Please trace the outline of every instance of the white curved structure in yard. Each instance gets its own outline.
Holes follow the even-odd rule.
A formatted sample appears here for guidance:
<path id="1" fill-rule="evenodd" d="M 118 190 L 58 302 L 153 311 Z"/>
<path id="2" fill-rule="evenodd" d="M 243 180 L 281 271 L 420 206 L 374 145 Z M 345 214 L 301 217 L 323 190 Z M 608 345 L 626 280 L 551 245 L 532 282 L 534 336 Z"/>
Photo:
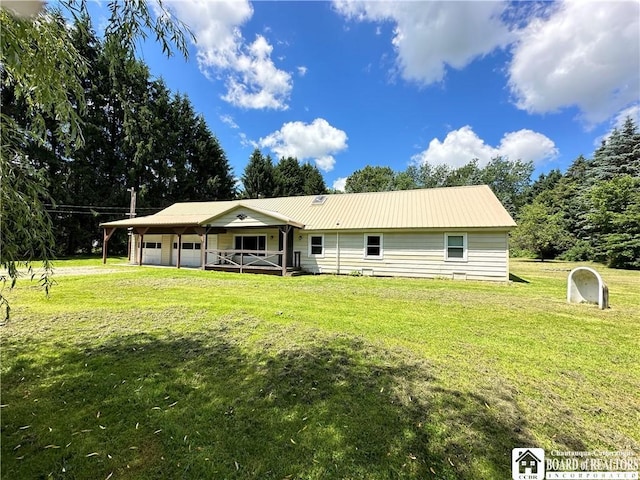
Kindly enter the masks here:
<path id="1" fill-rule="evenodd" d="M 571 271 L 568 277 L 567 294 L 567 301 L 570 303 L 597 303 L 600 309 L 604 309 L 608 308 L 608 288 L 597 271 L 588 267 L 577 267 Z"/>

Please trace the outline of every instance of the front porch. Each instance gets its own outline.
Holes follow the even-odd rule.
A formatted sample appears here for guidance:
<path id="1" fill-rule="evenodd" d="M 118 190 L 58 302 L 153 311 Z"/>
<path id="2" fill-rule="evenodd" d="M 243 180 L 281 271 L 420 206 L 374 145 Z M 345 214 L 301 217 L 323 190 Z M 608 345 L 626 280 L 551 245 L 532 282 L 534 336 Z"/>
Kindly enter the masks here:
<path id="1" fill-rule="evenodd" d="M 301 252 L 293 250 L 295 230 L 303 229 L 304 225 L 275 212 L 265 211 L 240 204 L 233 204 L 214 215 L 202 214 L 165 214 L 104 223 L 103 261 L 106 261 L 108 241 L 116 229 L 125 227 L 129 229 L 130 261 L 139 265 L 146 264 L 198 267 L 205 270 L 220 270 L 238 272 L 270 273 L 284 275 L 301 269 Z"/>
<path id="2" fill-rule="evenodd" d="M 280 275 L 300 271 L 300 258 L 301 252 L 294 250 L 292 258 L 284 268 L 283 265 L 283 258 L 287 258 L 287 250 L 282 250 L 278 251 L 230 249 L 223 250 L 217 249 L 208 249 L 204 251 L 204 270 L 225 271 L 243 273 L 258 273 Z"/>

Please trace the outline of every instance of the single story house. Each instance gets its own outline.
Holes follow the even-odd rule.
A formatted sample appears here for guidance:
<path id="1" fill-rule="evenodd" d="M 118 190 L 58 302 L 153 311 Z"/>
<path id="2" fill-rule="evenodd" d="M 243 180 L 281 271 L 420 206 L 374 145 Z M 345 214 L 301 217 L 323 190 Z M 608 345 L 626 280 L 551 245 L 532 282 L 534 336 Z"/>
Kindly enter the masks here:
<path id="1" fill-rule="evenodd" d="M 205 269 L 286 274 L 287 271 L 298 270 L 316 273 L 353 274 L 384 276 L 425 277 L 504 281 L 508 280 L 508 231 L 517 225 L 488 186 L 459 187 L 348 194 L 339 194 L 225 201 L 177 203 L 153 215 L 104 223 L 103 258 L 106 262 L 108 240 L 117 228 L 127 228 L 132 233 L 131 263 L 199 267 Z"/>

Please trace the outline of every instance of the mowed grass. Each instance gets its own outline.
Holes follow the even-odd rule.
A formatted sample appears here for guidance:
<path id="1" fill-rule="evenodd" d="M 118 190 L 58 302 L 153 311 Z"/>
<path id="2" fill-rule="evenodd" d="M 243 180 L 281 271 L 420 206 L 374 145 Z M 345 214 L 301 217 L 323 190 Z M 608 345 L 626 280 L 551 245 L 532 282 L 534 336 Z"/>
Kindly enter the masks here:
<path id="1" fill-rule="evenodd" d="M 11 321 L 0 328 L 2 339 L 2 478 L 128 479 L 187 478 L 244 479 L 385 479 L 394 478 L 485 479 L 511 478 L 511 448 L 527 446 L 559 450 L 640 450 L 640 272 L 610 270 L 596 266 L 609 286 L 611 308 L 601 312 L 596 306 L 566 304 L 566 278 L 575 263 L 511 261 L 512 275 L 523 282 L 493 283 L 338 276 L 280 277 L 207 272 L 186 269 L 120 266 L 117 259 L 104 266 L 90 259 L 57 264 L 57 282 L 49 298 L 25 279 L 8 295 L 13 307 Z"/>

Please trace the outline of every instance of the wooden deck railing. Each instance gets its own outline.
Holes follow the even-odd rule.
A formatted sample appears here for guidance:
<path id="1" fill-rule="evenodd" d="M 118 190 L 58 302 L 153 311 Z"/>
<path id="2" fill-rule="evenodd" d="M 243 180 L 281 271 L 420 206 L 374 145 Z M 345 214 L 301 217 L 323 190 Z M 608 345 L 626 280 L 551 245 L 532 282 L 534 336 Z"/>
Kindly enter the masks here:
<path id="1" fill-rule="evenodd" d="M 205 266 L 214 266 L 218 265 L 237 268 L 241 271 L 246 268 L 267 268 L 282 269 L 282 251 L 248 250 L 229 250 L 209 249 L 205 251 Z"/>

